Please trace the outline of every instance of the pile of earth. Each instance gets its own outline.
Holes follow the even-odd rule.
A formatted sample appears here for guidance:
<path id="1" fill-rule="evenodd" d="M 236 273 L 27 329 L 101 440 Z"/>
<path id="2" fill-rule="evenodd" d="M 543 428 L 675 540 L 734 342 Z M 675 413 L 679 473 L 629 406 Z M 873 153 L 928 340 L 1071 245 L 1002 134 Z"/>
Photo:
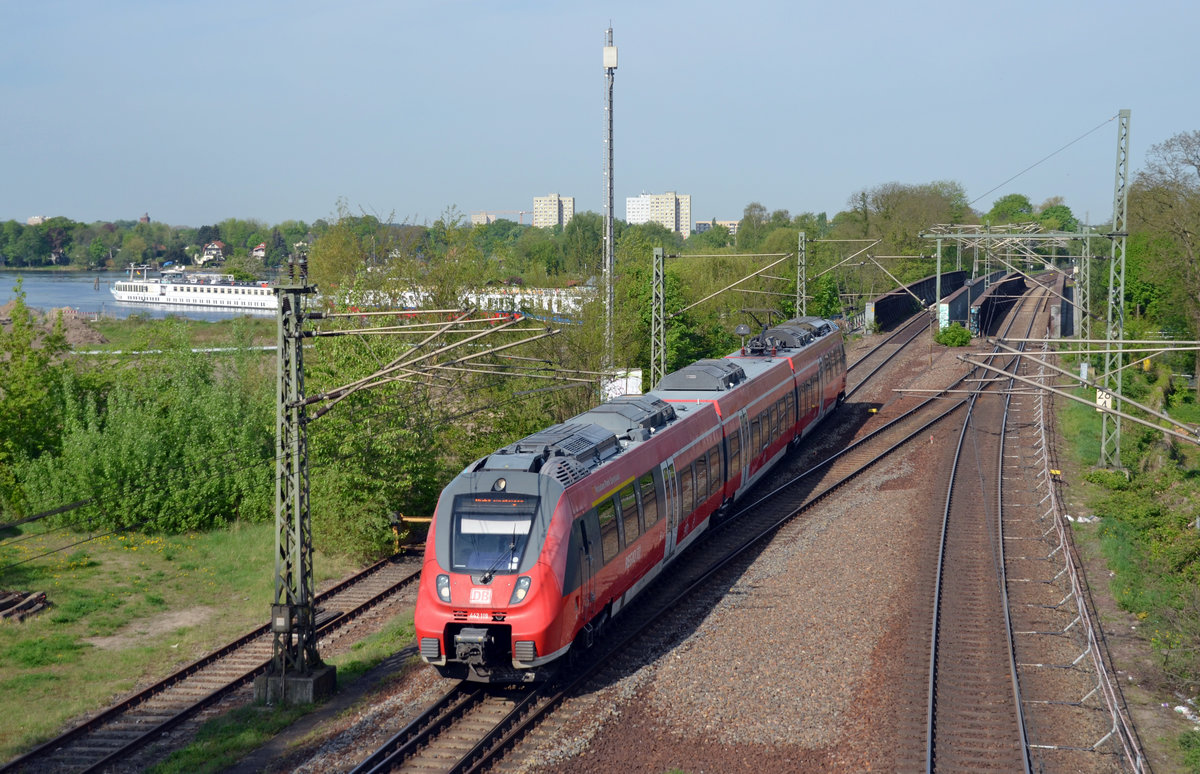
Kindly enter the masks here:
<path id="1" fill-rule="evenodd" d="M 33 346 L 39 346 L 44 335 L 52 331 L 58 314 L 62 312 L 63 330 L 68 344 L 73 350 L 82 346 L 106 343 L 106 338 L 91 326 L 91 322 L 85 317 L 81 316 L 73 309 L 68 307 L 61 309 L 52 309 L 43 314 L 35 309 L 31 309 L 35 323 L 42 332 Z M 0 307 L 0 323 L 6 331 L 10 328 L 13 309 L 17 302 L 13 300 Z"/>

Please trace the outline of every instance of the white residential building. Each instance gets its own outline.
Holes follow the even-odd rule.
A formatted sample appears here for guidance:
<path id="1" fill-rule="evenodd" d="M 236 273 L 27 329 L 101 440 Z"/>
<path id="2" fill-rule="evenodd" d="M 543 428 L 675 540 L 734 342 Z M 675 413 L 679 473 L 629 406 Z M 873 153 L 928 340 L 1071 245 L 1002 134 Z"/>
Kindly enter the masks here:
<path id="1" fill-rule="evenodd" d="M 691 233 L 691 208 L 690 195 L 667 192 L 663 194 L 643 194 L 637 197 L 626 197 L 626 222 L 632 225 L 656 222 L 686 238 Z"/>
<path id="2" fill-rule="evenodd" d="M 556 192 L 544 197 L 533 197 L 533 227 L 545 228 L 556 226 L 566 227 L 574 215 L 574 197 L 560 197 Z"/>

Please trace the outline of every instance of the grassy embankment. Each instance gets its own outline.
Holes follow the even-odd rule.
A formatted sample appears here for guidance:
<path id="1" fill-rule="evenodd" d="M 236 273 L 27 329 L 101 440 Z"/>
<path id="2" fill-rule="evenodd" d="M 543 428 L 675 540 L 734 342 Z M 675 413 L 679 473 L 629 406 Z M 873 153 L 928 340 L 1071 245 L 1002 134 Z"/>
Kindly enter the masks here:
<path id="1" fill-rule="evenodd" d="M 31 525 L 6 531 L 0 550 L 5 587 L 47 592 L 52 608 L 21 623 L 0 625 L 0 716 L 10 720 L 0 725 L 0 760 L 6 760 L 56 732 L 71 719 L 108 705 L 115 699 L 157 679 L 266 621 L 273 596 L 274 558 L 274 525 L 235 525 L 223 531 L 175 536 L 120 534 L 102 536 L 61 551 L 57 549 L 86 538 Z M 318 555 L 314 561 L 317 582 L 346 576 L 353 568 L 344 560 Z"/>
<path id="2" fill-rule="evenodd" d="M 1141 622 L 1135 630 L 1158 673 L 1139 677 L 1162 692 L 1156 702 L 1179 703 L 1178 696 L 1195 696 L 1200 684 L 1200 593 L 1196 592 L 1200 573 L 1200 530 L 1194 525 L 1200 513 L 1200 448 L 1188 443 L 1164 444 L 1161 435 L 1126 422 L 1122 426 L 1122 457 L 1130 475 L 1096 468 L 1100 452 L 1101 417 L 1092 407 L 1074 402 L 1059 408 L 1060 433 L 1069 441 L 1065 451 L 1079 473 L 1071 481 L 1069 497 L 1076 515 L 1094 514 L 1102 518 L 1098 524 L 1076 524 L 1075 539 L 1085 554 L 1102 555 L 1111 574 L 1106 587 L 1093 590 L 1110 595 L 1118 606 Z M 1158 751 L 1184 770 L 1200 773 L 1200 732 L 1186 731 L 1173 738 L 1143 738 L 1143 743 L 1163 747 Z M 1200 408 L 1194 402 L 1177 400 L 1168 410 L 1173 419 L 1193 425 L 1200 424 Z M 1144 402 L 1159 403 L 1142 376 L 1137 377 L 1146 393 L 1137 397 Z"/>

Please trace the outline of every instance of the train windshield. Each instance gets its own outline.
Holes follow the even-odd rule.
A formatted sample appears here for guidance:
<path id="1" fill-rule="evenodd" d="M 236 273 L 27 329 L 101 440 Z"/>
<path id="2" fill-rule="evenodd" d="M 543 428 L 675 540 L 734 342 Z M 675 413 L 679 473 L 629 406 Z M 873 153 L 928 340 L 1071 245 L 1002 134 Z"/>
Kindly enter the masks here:
<path id="1" fill-rule="evenodd" d="M 539 498 L 531 495 L 490 494 L 459 495 L 455 497 L 451 543 L 452 571 L 468 573 L 510 574 L 517 571 L 530 534 Z"/>

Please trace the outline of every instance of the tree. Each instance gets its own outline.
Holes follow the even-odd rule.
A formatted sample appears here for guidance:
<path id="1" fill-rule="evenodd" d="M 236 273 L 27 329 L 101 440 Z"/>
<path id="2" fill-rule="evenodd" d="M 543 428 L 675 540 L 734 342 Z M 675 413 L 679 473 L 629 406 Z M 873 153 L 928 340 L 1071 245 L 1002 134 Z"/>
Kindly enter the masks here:
<path id="1" fill-rule="evenodd" d="M 912 256 L 888 270 L 904 281 L 925 277 L 933 271 L 932 262 L 921 257 L 930 253 L 930 243 L 919 235 L 934 224 L 961 223 L 971 213 L 963 187 L 955 181 L 934 181 L 922 184 L 887 183 L 855 193 L 847 203 L 852 209 L 837 214 L 828 230 L 830 236 L 843 239 L 878 238 L 882 243 L 871 252 L 877 255 Z"/>
<path id="2" fill-rule="evenodd" d="M 10 513 L 19 497 L 15 467 L 20 462 L 37 457 L 57 442 L 62 391 L 60 355 L 67 349 L 60 315 L 49 335 L 41 331 L 33 314 L 25 303 L 25 294 L 18 278 L 9 325 L 0 327 L 0 508 Z"/>
<path id="3" fill-rule="evenodd" d="M 214 241 L 223 241 L 220 229 L 217 225 L 205 225 L 196 230 L 196 242 L 201 248 Z"/>
<path id="4" fill-rule="evenodd" d="M 522 233 L 513 248 L 518 264 L 526 270 L 544 274 L 542 276 L 555 277 L 563 271 L 563 256 L 561 248 L 561 240 L 557 239 L 548 229 L 530 228 Z"/>
<path id="5" fill-rule="evenodd" d="M 829 234 L 830 226 L 826 213 L 822 212 L 818 214 L 807 212 L 794 216 L 792 225 L 799 230 L 804 231 L 808 240 L 822 239 Z"/>
<path id="6" fill-rule="evenodd" d="M 1129 208 L 1130 229 L 1146 232 L 1145 250 L 1150 264 L 1158 267 L 1158 284 L 1167 291 L 1174 305 L 1185 312 L 1191 324 L 1193 338 L 1200 329 L 1200 130 L 1178 134 L 1151 147 L 1146 156 L 1146 167 L 1139 173 L 1130 189 Z M 1196 372 L 1200 374 L 1200 353 L 1196 353 Z M 1200 398 L 1200 381 L 1196 389 Z"/>
<path id="7" fill-rule="evenodd" d="M 708 229 L 693 234 L 686 240 L 686 248 L 690 251 L 704 251 L 724 249 L 731 246 L 733 241 L 730 231 L 727 227 L 716 224 L 715 219 Z"/>
<path id="8" fill-rule="evenodd" d="M 736 238 L 738 252 L 751 253 L 756 251 L 767 233 L 768 214 L 766 209 L 760 202 L 752 202 L 744 208 L 743 218 L 739 222 Z"/>
<path id="9" fill-rule="evenodd" d="M 44 232 L 35 227 L 24 225 L 14 245 L 12 263 L 17 266 L 38 266 L 48 263 L 50 250 Z"/>
<path id="10" fill-rule="evenodd" d="M 16 266 L 17 243 L 21 235 L 23 225 L 13 220 L 9 220 L 0 225 L 0 265 L 11 264 Z"/>
<path id="11" fill-rule="evenodd" d="M 987 213 L 986 217 L 991 224 L 1001 224 L 1033 220 L 1033 207 L 1028 197 L 1022 194 L 1008 194 L 995 201 L 991 210 Z"/>
<path id="12" fill-rule="evenodd" d="M 126 232 L 122 242 L 121 253 L 121 259 L 123 263 L 130 264 L 143 264 L 146 260 L 146 253 L 148 249 L 148 245 L 145 239 L 134 231 Z"/>
<path id="13" fill-rule="evenodd" d="M 1061 196 L 1054 196 L 1043 202 L 1037 209 L 1037 220 L 1046 230 L 1073 231 L 1078 230 L 1078 222 L 1074 215 Z"/>
<path id="14" fill-rule="evenodd" d="M 603 249 L 603 217 L 597 213 L 589 211 L 576 214 L 564 229 L 563 238 L 564 270 L 568 273 L 585 278 L 598 275 L 601 271 L 601 265 Z"/>

